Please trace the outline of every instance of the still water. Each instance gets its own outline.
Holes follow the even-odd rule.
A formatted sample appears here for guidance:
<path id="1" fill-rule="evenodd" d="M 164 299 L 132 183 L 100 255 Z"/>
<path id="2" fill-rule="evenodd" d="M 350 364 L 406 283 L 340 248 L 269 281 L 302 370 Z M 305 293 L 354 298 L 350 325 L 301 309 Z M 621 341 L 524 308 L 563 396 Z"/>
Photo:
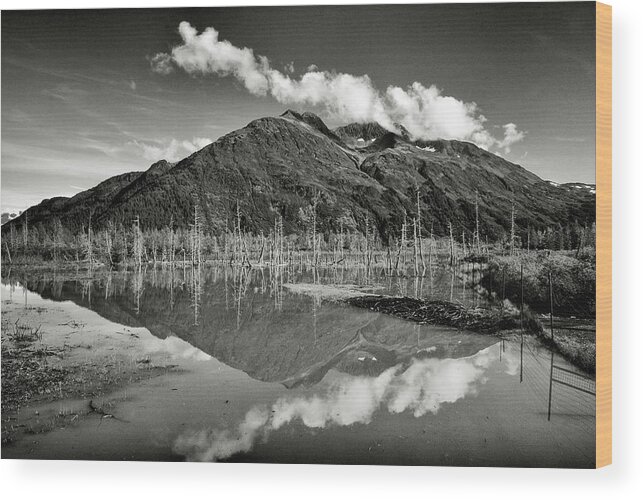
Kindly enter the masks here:
<path id="1" fill-rule="evenodd" d="M 281 285 L 294 282 L 351 285 L 379 293 L 436 298 L 481 305 L 482 299 L 450 272 L 435 269 L 423 279 L 391 277 L 358 269 L 306 270 L 233 269 L 228 267 L 210 267 L 195 271 L 185 269 L 67 275 L 50 272 L 3 279 L 3 300 L 50 304 L 80 313 L 99 315 L 118 328 L 130 328 L 149 352 L 163 351 L 181 367 L 180 373 L 170 373 L 122 389 L 118 409 L 119 420 L 78 425 L 40 435 L 35 458 L 162 460 L 425 465 L 592 467 L 594 463 L 595 396 L 562 384 L 552 385 L 551 416 L 548 420 L 551 362 L 562 369 L 577 370 L 531 339 L 502 339 L 444 327 L 419 325 L 382 314 L 288 291 Z M 2 451 L 5 456 L 25 454 L 24 443 Z"/>

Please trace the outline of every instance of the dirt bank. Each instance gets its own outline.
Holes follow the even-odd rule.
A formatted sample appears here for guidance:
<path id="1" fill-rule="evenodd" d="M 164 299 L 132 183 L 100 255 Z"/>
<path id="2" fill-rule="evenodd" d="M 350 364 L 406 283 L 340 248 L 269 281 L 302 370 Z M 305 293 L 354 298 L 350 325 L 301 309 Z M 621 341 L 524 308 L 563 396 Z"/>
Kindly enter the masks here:
<path id="1" fill-rule="evenodd" d="M 25 295 L 3 291 L 1 340 L 2 380 L 2 445 L 8 444 L 24 434 L 35 434 L 71 424 L 86 414 L 112 415 L 108 409 L 103 410 L 104 403 L 95 402 L 113 391 L 136 382 L 179 370 L 178 366 L 169 362 L 162 350 L 150 347 L 157 339 L 147 339 L 152 335 L 144 329 L 126 328 L 108 321 L 89 311 L 67 304 L 38 300 L 32 303 Z M 65 401 L 57 411 L 52 411 L 52 402 Z"/>

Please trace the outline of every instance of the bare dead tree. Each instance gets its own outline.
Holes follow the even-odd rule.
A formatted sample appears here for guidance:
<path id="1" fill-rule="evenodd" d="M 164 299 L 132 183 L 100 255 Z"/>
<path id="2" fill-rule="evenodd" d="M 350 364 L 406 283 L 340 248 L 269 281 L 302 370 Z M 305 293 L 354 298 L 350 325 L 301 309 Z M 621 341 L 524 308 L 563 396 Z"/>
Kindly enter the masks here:
<path id="1" fill-rule="evenodd" d="M 453 267 L 454 263 L 454 243 L 453 230 L 451 221 L 450 220 L 448 224 L 449 226 L 450 246 L 450 263 Z"/>
<path id="2" fill-rule="evenodd" d="M 406 211 L 404 217 L 404 218 L 402 226 L 401 236 L 401 240 L 402 260 L 403 264 L 406 265 L 406 258 L 407 236 L 408 225 L 407 220 L 407 216 Z"/>
<path id="3" fill-rule="evenodd" d="M 466 255 L 467 251 L 467 249 L 465 233 L 464 228 L 462 234 L 462 239 L 463 255 Z"/>
<path id="4" fill-rule="evenodd" d="M 528 225 L 527 232 L 527 254 L 531 253 L 530 252 L 530 228 Z"/>
<path id="5" fill-rule="evenodd" d="M 170 247 L 170 256 L 169 254 L 171 268 L 174 266 L 175 253 L 176 251 L 175 244 L 174 219 L 173 214 L 171 216 L 169 225 Z"/>
<path id="6" fill-rule="evenodd" d="M 414 261 L 415 275 L 417 276 L 419 272 L 418 263 L 418 223 L 417 218 L 413 218 L 413 239 Z"/>
<path id="7" fill-rule="evenodd" d="M 139 269 L 142 265 L 143 257 L 143 241 L 142 234 L 140 226 L 140 218 L 138 214 L 134 220 L 133 231 L 134 232 L 133 239 L 133 250 L 135 261 Z"/>
<path id="8" fill-rule="evenodd" d="M 9 246 L 6 240 L 3 242 L 5 243 L 5 247 L 7 255 L 7 259 L 8 259 L 10 265 L 12 262 L 11 253 L 9 247 Z"/>
<path id="9" fill-rule="evenodd" d="M 195 204 L 194 211 L 194 225 L 195 247 L 195 253 L 196 263 L 199 264 L 202 262 L 202 228 L 201 219 L 199 213 L 198 208 Z"/>
<path id="10" fill-rule="evenodd" d="M 27 253 L 26 252 L 28 248 L 28 236 L 29 232 L 28 219 L 28 214 L 26 211 L 24 214 L 24 219 L 22 231 L 23 243 L 23 252 Z"/>
<path id="11" fill-rule="evenodd" d="M 110 264 L 113 264 L 112 254 L 113 246 L 113 241 L 112 236 L 114 229 L 113 223 L 110 219 L 107 224 L 105 231 L 103 232 L 104 236 L 105 251 L 106 251 Z"/>
<path id="12" fill-rule="evenodd" d="M 480 231 L 479 222 L 479 193 L 476 188 L 475 199 L 475 234 L 474 238 L 478 254 L 481 254 Z"/>
<path id="13" fill-rule="evenodd" d="M 243 250 L 242 246 L 241 219 L 240 205 L 237 199 L 236 210 L 236 223 L 235 227 L 236 241 L 236 249 L 235 253 L 243 262 L 243 258 L 242 254 Z"/>
<path id="14" fill-rule="evenodd" d="M 90 269 L 93 267 L 93 259 L 92 226 L 92 215 L 93 211 L 90 210 L 88 218 L 87 242 L 86 257 L 89 263 Z"/>
<path id="15" fill-rule="evenodd" d="M 15 224 L 12 222 L 10 225 L 10 241 L 11 247 L 14 251 L 15 250 L 17 245 L 17 234 Z"/>
<path id="16" fill-rule="evenodd" d="M 417 219 L 417 232 L 419 255 L 422 266 L 423 276 L 426 272 L 426 265 L 424 257 L 423 248 L 422 230 L 421 219 L 420 194 L 419 186 L 416 189 Z"/>
<path id="17" fill-rule="evenodd" d="M 315 266 L 317 266 L 319 257 L 318 251 L 317 236 L 317 209 L 319 201 L 320 196 L 319 191 L 315 190 L 312 202 L 312 236 L 313 258 L 313 262 Z"/>
<path id="18" fill-rule="evenodd" d="M 514 255 L 515 233 L 515 204 L 512 200 L 511 215 L 510 238 L 510 255 L 512 256 Z"/>
<path id="19" fill-rule="evenodd" d="M 62 244 L 63 234 L 63 228 L 60 219 L 56 218 L 53 224 L 53 245 L 54 261 L 57 261 L 59 257 L 59 248 Z"/>

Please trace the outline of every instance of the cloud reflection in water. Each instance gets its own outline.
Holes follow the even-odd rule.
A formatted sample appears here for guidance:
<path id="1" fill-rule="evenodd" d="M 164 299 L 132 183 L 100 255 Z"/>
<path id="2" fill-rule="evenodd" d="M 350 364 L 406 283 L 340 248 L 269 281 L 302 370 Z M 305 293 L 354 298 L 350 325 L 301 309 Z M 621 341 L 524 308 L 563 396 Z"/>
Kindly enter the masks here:
<path id="1" fill-rule="evenodd" d="M 250 451 L 257 439 L 268 436 L 271 432 L 297 419 L 310 428 L 324 428 L 331 425 L 344 426 L 355 424 L 368 424 L 377 410 L 382 407 L 391 413 L 401 413 L 408 410 L 416 417 L 437 413 L 441 405 L 458 401 L 468 395 L 475 395 L 480 385 L 486 382 L 485 371 L 491 364 L 491 346 L 470 357 L 457 359 L 413 359 L 409 365 L 400 364 L 386 370 L 376 377 L 356 376 L 341 374 L 329 385 L 325 394 L 312 396 L 282 397 L 271 406 L 256 406 L 249 410 L 236 429 L 216 429 L 185 433 L 178 437 L 174 444 L 174 451 L 193 461 L 214 461 L 228 458 L 237 453 Z"/>
<path id="2" fill-rule="evenodd" d="M 162 339 L 152 336 L 148 334 L 139 338 L 143 350 L 148 354 L 163 354 L 169 356 L 171 359 L 199 361 L 208 361 L 213 357 L 176 336 L 169 336 Z"/>

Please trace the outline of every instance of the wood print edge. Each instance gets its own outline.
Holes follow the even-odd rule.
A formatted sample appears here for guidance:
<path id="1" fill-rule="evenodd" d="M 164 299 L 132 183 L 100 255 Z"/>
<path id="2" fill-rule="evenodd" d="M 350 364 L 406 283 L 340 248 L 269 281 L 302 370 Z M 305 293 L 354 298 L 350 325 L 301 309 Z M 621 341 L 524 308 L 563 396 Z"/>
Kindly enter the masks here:
<path id="1" fill-rule="evenodd" d="M 597 186 L 596 211 L 597 239 L 596 272 L 596 389 L 596 468 L 612 464 L 612 275 L 612 241 L 611 236 L 612 206 L 612 101 L 612 31 L 611 6 L 596 2 L 596 182 Z"/>

